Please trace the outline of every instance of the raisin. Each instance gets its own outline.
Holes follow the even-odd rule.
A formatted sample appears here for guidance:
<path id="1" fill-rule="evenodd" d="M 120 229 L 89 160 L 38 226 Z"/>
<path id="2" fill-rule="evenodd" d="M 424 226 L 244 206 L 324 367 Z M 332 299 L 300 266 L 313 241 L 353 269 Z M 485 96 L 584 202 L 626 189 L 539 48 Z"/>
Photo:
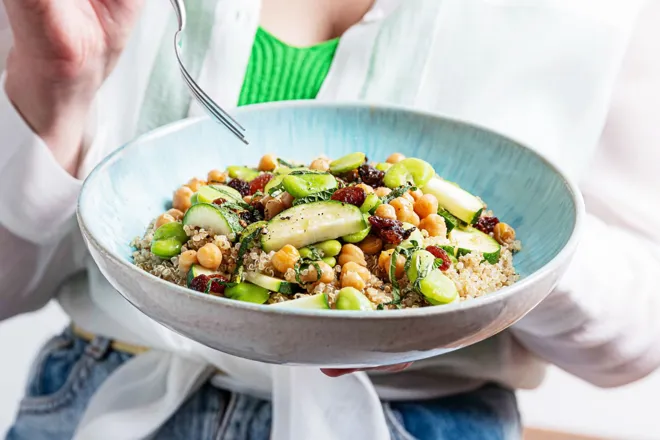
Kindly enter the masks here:
<path id="1" fill-rule="evenodd" d="M 407 230 L 403 228 L 403 223 L 397 220 L 391 219 L 387 219 L 375 216 L 370 216 L 369 221 L 372 227 L 372 232 L 374 233 L 386 243 L 397 245 L 410 236 L 413 230 L 413 227 Z"/>
<path id="2" fill-rule="evenodd" d="M 189 287 L 193 290 L 204 293 L 205 292 L 207 287 L 210 280 L 210 277 L 202 274 L 202 275 L 195 276 L 191 282 Z"/>
<path id="3" fill-rule="evenodd" d="M 358 170 L 362 182 L 375 188 L 383 186 L 383 178 L 385 174 L 383 171 L 378 170 L 370 165 L 366 164 L 360 166 Z"/>
<path id="4" fill-rule="evenodd" d="M 442 259 L 442 264 L 438 268 L 442 271 L 448 270 L 451 266 L 451 261 L 447 252 L 443 249 L 437 246 L 429 246 L 425 249 L 432 254 L 438 259 Z"/>
<path id="5" fill-rule="evenodd" d="M 261 174 L 250 182 L 250 186 L 249 193 L 250 195 L 254 194 L 259 191 L 263 192 L 266 185 L 273 177 L 273 175 L 268 173 L 263 173 L 265 174 Z"/>
<path id="6" fill-rule="evenodd" d="M 356 186 L 349 186 L 338 190 L 332 195 L 331 200 L 334 200 L 354 205 L 360 207 L 364 203 L 366 196 L 364 189 Z"/>
<path id="7" fill-rule="evenodd" d="M 221 295 L 224 293 L 225 287 L 223 283 L 227 281 L 227 278 L 221 275 L 217 274 L 208 276 L 203 274 L 196 277 L 191 281 L 190 286 L 191 289 L 202 293 L 209 293 L 217 295 Z"/>
<path id="8" fill-rule="evenodd" d="M 341 175 L 340 176 L 341 179 L 348 183 L 352 183 L 358 181 L 359 177 L 359 173 L 357 169 L 356 169 L 349 171 Z"/>
<path id="9" fill-rule="evenodd" d="M 228 279 L 221 275 L 217 274 L 209 276 L 211 282 L 209 290 L 209 293 L 218 296 L 223 295 L 226 287 L 224 283 L 228 281 Z"/>
<path id="10" fill-rule="evenodd" d="M 227 202 L 227 200 L 222 198 L 214 199 L 212 203 L 216 205 L 221 206 Z"/>
<path id="11" fill-rule="evenodd" d="M 227 185 L 236 190 L 240 193 L 242 197 L 244 197 L 250 194 L 250 183 L 240 179 L 232 179 Z"/>
<path id="12" fill-rule="evenodd" d="M 493 232 L 494 228 L 499 222 L 498 217 L 480 217 L 474 225 L 475 228 L 486 234 L 489 234 Z"/>

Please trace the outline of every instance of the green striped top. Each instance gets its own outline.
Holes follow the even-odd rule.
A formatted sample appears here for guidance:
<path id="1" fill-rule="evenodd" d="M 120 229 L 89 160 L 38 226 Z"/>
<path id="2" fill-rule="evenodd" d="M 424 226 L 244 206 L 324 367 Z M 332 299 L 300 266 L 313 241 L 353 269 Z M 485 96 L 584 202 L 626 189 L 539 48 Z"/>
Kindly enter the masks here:
<path id="1" fill-rule="evenodd" d="M 339 42 L 338 38 L 308 47 L 294 47 L 283 42 L 259 26 L 256 34 L 238 103 L 239 106 L 266 102 L 305 99 L 315 99 L 328 73 Z"/>

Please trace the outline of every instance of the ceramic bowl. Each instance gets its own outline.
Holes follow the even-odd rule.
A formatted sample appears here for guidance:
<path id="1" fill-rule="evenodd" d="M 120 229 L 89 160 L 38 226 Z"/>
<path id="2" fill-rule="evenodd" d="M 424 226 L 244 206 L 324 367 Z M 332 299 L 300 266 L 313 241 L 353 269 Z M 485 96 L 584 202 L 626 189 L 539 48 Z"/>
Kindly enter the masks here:
<path id="1" fill-rule="evenodd" d="M 483 128 L 433 115 L 399 108 L 316 103 L 309 101 L 260 105 L 241 108 L 234 112 L 248 130 L 250 146 L 243 145 L 222 127 L 208 119 L 183 120 L 142 136 L 109 156 L 88 176 L 79 199 L 78 220 L 89 249 L 104 275 L 126 299 L 145 314 L 178 333 L 223 352 L 263 362 L 294 365 L 360 367 L 411 361 L 442 354 L 483 340 L 514 324 L 543 300 L 559 280 L 574 252 L 584 206 L 578 190 L 557 168 L 529 148 Z M 484 199 L 500 218 L 515 227 L 524 249 L 514 257 L 521 281 L 512 286 L 483 297 L 449 305 L 415 309 L 372 312 L 279 309 L 205 295 L 165 282 L 135 267 L 131 261 L 131 239 L 142 235 L 148 223 L 166 209 L 175 189 L 194 176 L 205 176 L 209 169 L 236 164 L 257 164 L 261 156 L 269 151 L 282 157 L 308 162 L 322 153 L 335 158 L 354 151 L 364 151 L 370 159 L 383 160 L 394 151 L 423 159 L 434 165 L 436 172 Z"/>

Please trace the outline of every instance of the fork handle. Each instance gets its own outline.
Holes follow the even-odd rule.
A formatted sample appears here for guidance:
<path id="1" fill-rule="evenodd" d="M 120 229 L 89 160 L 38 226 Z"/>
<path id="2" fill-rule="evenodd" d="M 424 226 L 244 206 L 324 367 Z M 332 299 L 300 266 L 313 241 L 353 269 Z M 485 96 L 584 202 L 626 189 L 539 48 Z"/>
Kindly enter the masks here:
<path id="1" fill-rule="evenodd" d="M 183 0 L 171 0 L 172 5 L 174 8 L 177 16 L 179 27 L 179 31 L 183 31 L 186 25 L 186 14 L 185 5 Z"/>

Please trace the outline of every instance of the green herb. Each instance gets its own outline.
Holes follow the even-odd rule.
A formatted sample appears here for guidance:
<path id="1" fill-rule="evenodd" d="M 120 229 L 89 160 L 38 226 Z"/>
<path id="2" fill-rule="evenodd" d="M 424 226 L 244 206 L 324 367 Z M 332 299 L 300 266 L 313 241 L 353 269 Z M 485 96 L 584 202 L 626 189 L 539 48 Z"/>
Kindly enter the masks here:
<path id="1" fill-rule="evenodd" d="M 332 196 L 336 190 L 326 190 L 315 193 L 305 197 L 295 199 L 293 202 L 293 206 L 297 206 L 303 204 L 325 201 L 330 200 Z"/>
<path id="2" fill-rule="evenodd" d="M 290 168 L 294 168 L 295 166 L 288 162 L 280 158 L 277 158 L 277 161 L 280 166 L 282 166 Z"/>
<path id="3" fill-rule="evenodd" d="M 216 278 L 211 278 L 208 282 L 206 287 L 204 293 L 209 294 L 211 291 L 212 284 L 215 282 L 216 283 L 226 287 L 233 287 L 239 283 L 233 282 L 228 282 L 220 280 Z"/>
<path id="4" fill-rule="evenodd" d="M 243 258 L 247 252 L 250 246 L 262 232 L 263 228 L 262 226 L 261 228 L 257 228 L 249 234 L 242 238 L 240 242 L 240 246 L 237 254 L 236 263 L 236 267 L 234 271 L 234 278 L 236 282 L 241 282 L 243 275 Z"/>
<path id="5" fill-rule="evenodd" d="M 398 187 L 393 190 L 387 195 L 382 198 L 383 205 L 384 204 L 388 203 L 398 197 L 401 197 L 409 191 L 415 191 L 417 188 L 413 185 L 403 185 Z"/>
<path id="6" fill-rule="evenodd" d="M 434 270 L 438 268 L 444 264 L 444 262 L 441 258 L 437 258 L 434 260 L 433 267 Z"/>

